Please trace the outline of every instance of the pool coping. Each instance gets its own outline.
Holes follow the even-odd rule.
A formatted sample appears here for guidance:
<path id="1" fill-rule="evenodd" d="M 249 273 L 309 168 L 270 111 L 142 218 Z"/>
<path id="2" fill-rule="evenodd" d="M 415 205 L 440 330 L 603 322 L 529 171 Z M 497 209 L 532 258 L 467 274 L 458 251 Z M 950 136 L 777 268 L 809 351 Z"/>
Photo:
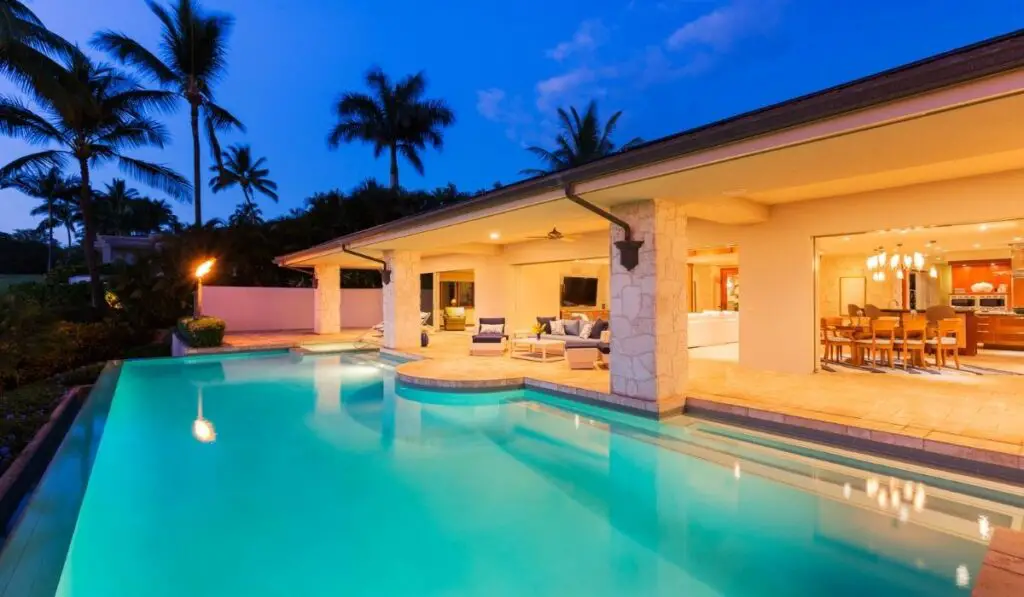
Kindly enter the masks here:
<path id="1" fill-rule="evenodd" d="M 816 419 L 759 408 L 728 403 L 705 397 L 691 396 L 686 399 L 685 413 L 689 415 L 811 440 L 827 444 L 893 457 L 1024 485 L 1024 460 L 1018 455 L 886 431 Z"/>
<path id="2" fill-rule="evenodd" d="M 0 524 L 7 528 L 17 513 L 23 500 L 31 491 L 42 477 L 72 423 L 91 390 L 92 384 L 71 387 L 62 394 L 48 419 L 37 431 L 15 460 L 0 477 Z"/>

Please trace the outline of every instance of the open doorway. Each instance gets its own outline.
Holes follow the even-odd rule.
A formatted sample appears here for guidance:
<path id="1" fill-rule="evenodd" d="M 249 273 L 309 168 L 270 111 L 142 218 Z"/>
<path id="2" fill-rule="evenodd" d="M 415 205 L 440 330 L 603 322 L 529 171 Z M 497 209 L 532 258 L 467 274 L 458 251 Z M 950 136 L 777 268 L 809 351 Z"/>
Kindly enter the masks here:
<path id="1" fill-rule="evenodd" d="M 739 250 L 737 246 L 693 248 L 688 254 L 689 308 L 687 343 L 692 357 L 711 360 L 739 362 L 739 331 L 740 283 Z"/>
<path id="2" fill-rule="evenodd" d="M 969 379 L 987 375 L 1024 374 L 1024 277 L 1015 279 L 1014 272 L 1024 272 L 1024 220 L 909 228 L 817 238 L 818 273 L 816 305 L 819 322 L 820 370 L 839 373 L 889 373 L 913 375 L 922 380 L 958 376 Z"/>

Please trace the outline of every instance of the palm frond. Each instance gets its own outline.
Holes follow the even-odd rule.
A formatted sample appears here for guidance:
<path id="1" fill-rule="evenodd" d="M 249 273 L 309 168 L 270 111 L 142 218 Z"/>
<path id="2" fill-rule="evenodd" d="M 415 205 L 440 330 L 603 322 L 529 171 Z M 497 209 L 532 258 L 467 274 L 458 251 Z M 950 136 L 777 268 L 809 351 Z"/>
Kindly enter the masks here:
<path id="1" fill-rule="evenodd" d="M 181 201 L 188 202 L 193 188 L 186 178 L 169 167 L 161 164 L 157 164 L 121 155 L 117 155 L 118 167 L 123 171 L 151 187 L 158 188 L 172 197 Z"/>
<path id="2" fill-rule="evenodd" d="M 124 34 L 105 29 L 95 34 L 90 42 L 92 46 L 110 54 L 121 63 L 136 68 L 155 82 L 165 85 L 174 83 L 177 79 L 175 73 L 155 55 L 135 40 Z"/>
<path id="3" fill-rule="evenodd" d="M 32 144 L 42 144 L 55 141 L 60 141 L 62 137 L 61 132 L 52 124 L 34 112 L 18 99 L 9 97 L 0 97 L 0 134 L 25 140 Z"/>
<path id="4" fill-rule="evenodd" d="M 67 153 L 61 150 L 46 150 L 19 157 L 0 168 L 0 180 L 7 180 L 22 174 L 37 174 L 52 168 L 58 168 L 63 169 L 67 162 L 68 157 Z"/>

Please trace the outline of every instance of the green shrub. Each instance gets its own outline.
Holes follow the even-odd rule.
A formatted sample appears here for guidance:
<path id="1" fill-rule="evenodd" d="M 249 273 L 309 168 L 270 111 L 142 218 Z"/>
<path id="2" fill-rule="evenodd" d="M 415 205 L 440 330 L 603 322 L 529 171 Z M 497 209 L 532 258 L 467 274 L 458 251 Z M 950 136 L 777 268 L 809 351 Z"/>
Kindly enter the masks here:
<path id="1" fill-rule="evenodd" d="M 179 319 L 177 329 L 181 337 L 189 346 L 197 348 L 214 347 L 220 346 L 223 340 L 226 324 L 224 320 L 210 316 L 204 316 L 199 318 L 185 317 Z"/>

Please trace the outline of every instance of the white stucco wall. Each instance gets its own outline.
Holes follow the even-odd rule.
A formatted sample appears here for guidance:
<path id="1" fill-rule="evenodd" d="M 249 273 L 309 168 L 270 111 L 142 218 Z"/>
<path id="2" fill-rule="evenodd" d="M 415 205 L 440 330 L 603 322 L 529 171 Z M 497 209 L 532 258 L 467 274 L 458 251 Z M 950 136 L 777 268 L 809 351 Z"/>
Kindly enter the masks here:
<path id="1" fill-rule="evenodd" d="M 227 322 L 227 332 L 294 330 L 313 329 L 314 291 L 310 288 L 239 287 L 216 286 L 204 286 L 203 306 L 204 314 L 220 317 Z M 341 328 L 361 329 L 370 327 L 382 321 L 382 297 L 380 289 L 341 289 Z"/>

